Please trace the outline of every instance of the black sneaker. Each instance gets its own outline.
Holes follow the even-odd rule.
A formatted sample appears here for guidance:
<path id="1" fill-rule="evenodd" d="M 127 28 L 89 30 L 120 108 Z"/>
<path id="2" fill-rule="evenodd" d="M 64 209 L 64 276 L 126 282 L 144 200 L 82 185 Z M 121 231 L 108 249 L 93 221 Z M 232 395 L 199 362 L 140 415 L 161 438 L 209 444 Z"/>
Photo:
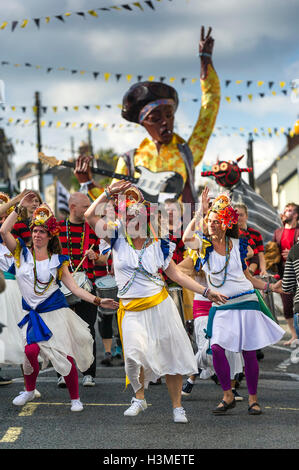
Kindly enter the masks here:
<path id="1" fill-rule="evenodd" d="M 7 385 L 12 383 L 12 379 L 9 377 L 4 377 L 0 376 L 0 385 Z"/>
<path id="2" fill-rule="evenodd" d="M 239 394 L 236 390 L 237 389 L 232 389 L 233 394 L 236 401 L 243 401 L 244 398 L 240 395 Z"/>
<path id="3" fill-rule="evenodd" d="M 256 356 L 258 361 L 264 359 L 264 354 L 262 350 L 260 349 L 256 351 Z"/>
<path id="4" fill-rule="evenodd" d="M 106 366 L 107 367 L 111 367 L 112 365 L 112 354 L 109 352 L 105 352 L 105 354 L 104 358 L 101 362 L 101 364 Z"/>
<path id="5" fill-rule="evenodd" d="M 189 381 L 185 381 L 187 382 L 183 385 L 181 393 L 182 395 L 186 396 L 190 395 L 194 385 L 195 384 L 191 384 Z"/>

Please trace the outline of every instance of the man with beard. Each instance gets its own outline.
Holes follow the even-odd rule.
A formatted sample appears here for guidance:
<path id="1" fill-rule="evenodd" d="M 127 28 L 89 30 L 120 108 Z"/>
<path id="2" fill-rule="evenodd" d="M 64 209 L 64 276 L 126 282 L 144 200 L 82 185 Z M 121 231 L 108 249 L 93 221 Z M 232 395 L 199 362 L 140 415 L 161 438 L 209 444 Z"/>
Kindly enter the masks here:
<path id="1" fill-rule="evenodd" d="M 285 265 L 289 252 L 293 245 L 296 244 L 299 238 L 299 206 L 294 203 L 288 203 L 286 206 L 282 215 L 282 219 L 284 227 L 279 228 L 274 232 L 273 241 L 277 243 L 280 251 L 281 257 L 280 263 L 278 265 L 278 273 L 282 279 L 283 276 Z M 298 338 L 294 327 L 293 320 L 294 313 L 293 310 L 293 294 L 287 293 L 289 294 L 281 294 L 283 305 L 283 310 L 292 338 L 283 344 L 292 346 L 292 343 Z"/>

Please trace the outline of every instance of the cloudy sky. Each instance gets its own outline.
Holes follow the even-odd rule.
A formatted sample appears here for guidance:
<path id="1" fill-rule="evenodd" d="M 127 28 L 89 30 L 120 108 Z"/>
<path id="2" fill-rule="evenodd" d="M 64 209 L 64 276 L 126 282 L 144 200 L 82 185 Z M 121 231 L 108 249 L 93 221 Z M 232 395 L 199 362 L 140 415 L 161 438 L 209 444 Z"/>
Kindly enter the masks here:
<path id="1" fill-rule="evenodd" d="M 1 40 L 0 78 L 5 82 L 5 110 L 0 110 L 1 123 L 15 147 L 16 153 L 14 160 L 17 167 L 28 160 L 37 161 L 37 152 L 34 146 L 36 136 L 35 126 L 31 124 L 33 118 L 34 93 L 39 90 L 43 106 L 47 108 L 43 116 L 42 140 L 44 153 L 66 159 L 71 156 L 71 139 L 76 147 L 87 137 L 87 127 L 90 122 L 94 150 L 111 147 L 120 153 L 136 146 L 145 135 L 141 128 L 135 128 L 120 117 L 119 105 L 126 90 L 141 75 L 144 80 L 153 75 L 157 79 L 162 76 L 178 90 L 180 102 L 176 120 L 178 133 L 187 139 L 199 111 L 201 94 L 199 78 L 200 68 L 198 49 L 201 25 L 212 26 L 215 41 L 213 62 L 221 82 L 222 96 L 220 108 L 215 127 L 215 135 L 210 138 L 204 159 L 205 164 L 213 163 L 217 157 L 229 159 L 246 152 L 248 132 L 257 129 L 259 135 L 254 142 L 254 158 L 256 177 L 268 166 L 284 147 L 286 140 L 280 130 L 292 128 L 299 114 L 299 102 L 293 99 L 290 81 L 299 79 L 298 30 L 298 14 L 299 0 L 165 0 L 152 0 L 154 10 L 140 0 L 143 11 L 131 2 L 126 2 L 133 10 L 97 11 L 98 18 L 89 14 L 88 10 L 126 4 L 123 0 L 13 0 L 1 2 L 0 36 Z M 268 137 L 268 129 L 277 129 L 280 135 Z M 35 26 L 34 19 L 40 18 L 40 27 Z M 25 28 L 20 27 L 24 20 L 30 20 Z M 93 72 L 100 72 L 95 80 Z M 65 21 L 57 19 L 61 15 Z"/>

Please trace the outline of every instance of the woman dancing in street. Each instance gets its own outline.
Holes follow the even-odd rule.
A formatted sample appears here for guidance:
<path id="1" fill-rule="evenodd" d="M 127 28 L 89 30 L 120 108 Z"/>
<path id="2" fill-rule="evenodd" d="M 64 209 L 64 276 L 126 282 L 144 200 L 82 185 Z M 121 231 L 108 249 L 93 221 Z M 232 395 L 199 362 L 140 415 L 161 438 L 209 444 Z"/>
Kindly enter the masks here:
<path id="1" fill-rule="evenodd" d="M 68 270 L 68 257 L 61 254 L 61 246 L 58 239 L 59 229 L 58 223 L 47 205 L 43 204 L 34 211 L 30 226 L 32 233 L 32 246 L 27 248 L 22 239 L 15 239 L 11 232 L 17 218 L 17 209 L 10 214 L 2 225 L 0 233 L 8 248 L 13 255 L 16 271 L 16 276 L 22 295 L 22 302 L 25 315 L 18 325 L 22 330 L 24 336 L 25 350 L 24 373 L 26 390 L 20 393 L 13 401 L 14 405 L 21 406 L 33 399 L 36 382 L 39 372 L 38 356 L 42 361 L 42 369 L 50 362 L 56 371 L 63 375 L 68 388 L 71 399 L 71 411 L 80 411 L 84 408 L 79 397 L 78 375 L 75 363 L 81 371 L 87 370 L 93 360 L 93 340 L 87 324 L 69 308 L 64 296 L 59 288 L 61 280 L 73 294 L 89 302 L 108 308 L 117 308 L 118 303 L 108 299 L 101 299 L 78 287 Z M 25 199 L 31 198 L 33 194 L 28 194 Z"/>
<path id="2" fill-rule="evenodd" d="M 217 415 L 223 414 L 229 409 L 235 407 L 236 402 L 231 388 L 230 367 L 224 351 L 242 352 L 245 366 L 245 373 L 249 395 L 248 413 L 254 415 L 261 414 L 261 408 L 257 401 L 257 390 L 259 370 L 256 354 L 256 349 L 261 349 L 280 340 L 285 332 L 274 320 L 262 312 L 255 289 L 267 291 L 281 292 L 278 284 L 271 284 L 251 276 L 246 265 L 247 247 L 247 239 L 238 239 L 238 215 L 231 205 L 228 196 L 223 194 L 217 197 L 207 212 L 202 232 L 195 232 L 189 229 L 194 225 L 194 218 L 190 223 L 185 232 L 183 238 L 186 245 L 199 252 L 202 268 L 206 273 L 209 287 L 216 287 L 219 292 L 227 296 L 228 300 L 224 306 L 213 306 L 210 311 L 207 331 L 207 335 L 210 339 L 214 368 L 223 390 L 224 396 L 221 402 L 212 412 Z M 208 201 L 208 190 L 205 190 L 205 196 Z"/>
<path id="3" fill-rule="evenodd" d="M 112 249 L 115 275 L 120 301 L 120 307 L 118 311 L 118 321 L 124 354 L 126 375 L 133 388 L 136 395 L 132 400 L 131 405 L 125 412 L 125 416 L 135 416 L 148 407 L 143 393 L 150 382 L 154 382 L 160 377 L 165 376 L 168 389 L 172 401 L 174 422 L 187 423 L 187 418 L 181 402 L 182 375 L 190 375 L 198 371 L 190 341 L 184 328 L 180 316 L 173 300 L 168 294 L 164 282 L 159 274 L 159 269 L 163 270 L 170 279 L 182 286 L 206 295 L 217 304 L 225 302 L 225 297 L 211 290 L 206 289 L 178 270 L 171 258 L 176 245 L 165 239 L 158 239 L 150 220 L 150 205 L 144 201 L 141 192 L 128 182 L 115 182 L 92 204 L 85 214 L 87 222 L 93 227 L 98 237 L 105 239 Z M 110 199 L 115 200 L 115 208 L 122 223 L 113 235 L 108 236 L 108 223 L 98 215 L 101 203 L 105 203 Z"/>

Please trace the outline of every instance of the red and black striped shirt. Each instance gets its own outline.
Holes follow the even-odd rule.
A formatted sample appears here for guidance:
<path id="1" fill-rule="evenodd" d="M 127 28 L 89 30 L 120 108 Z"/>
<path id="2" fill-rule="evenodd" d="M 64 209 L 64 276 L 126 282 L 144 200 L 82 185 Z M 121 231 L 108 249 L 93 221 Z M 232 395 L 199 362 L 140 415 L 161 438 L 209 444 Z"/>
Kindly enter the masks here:
<path id="1" fill-rule="evenodd" d="M 17 239 L 17 238 L 21 238 L 25 243 L 27 245 L 31 240 L 31 232 L 29 228 L 29 219 L 25 221 L 18 221 L 15 223 L 11 232 L 13 236 Z"/>
<path id="2" fill-rule="evenodd" d="M 94 243 L 93 250 L 98 253 L 99 240 L 94 231 L 86 223 L 78 224 L 71 223 L 66 220 L 61 220 L 59 223 L 61 230 L 59 237 L 62 247 L 62 254 L 70 256 L 70 264 L 69 269 L 71 272 L 75 270 L 82 260 L 85 252 L 88 248 L 89 250 Z M 86 269 L 81 265 L 79 271 L 85 271 L 89 279 L 94 283 L 99 266 L 95 266 L 92 260 L 87 259 L 84 264 Z"/>

